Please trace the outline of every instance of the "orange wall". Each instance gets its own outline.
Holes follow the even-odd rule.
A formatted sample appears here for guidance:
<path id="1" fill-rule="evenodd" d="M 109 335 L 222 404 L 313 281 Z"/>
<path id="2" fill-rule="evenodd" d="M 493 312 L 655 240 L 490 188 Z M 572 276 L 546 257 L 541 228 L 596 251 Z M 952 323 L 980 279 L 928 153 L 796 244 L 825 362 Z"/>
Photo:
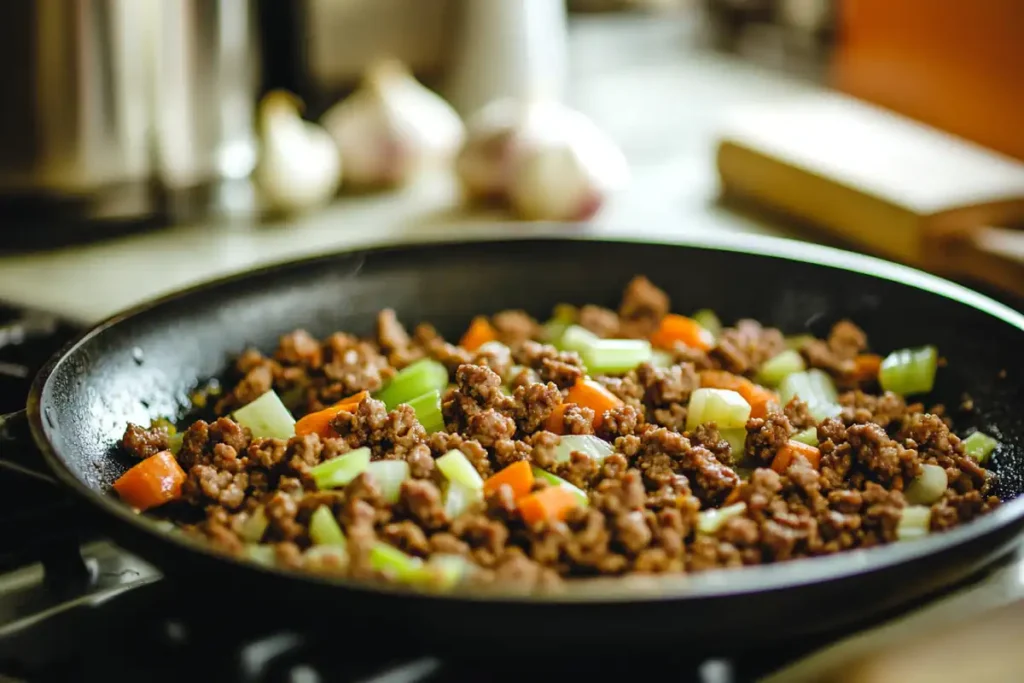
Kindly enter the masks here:
<path id="1" fill-rule="evenodd" d="M 833 70 L 834 85 L 846 92 L 1024 160 L 1024 0 L 840 0 L 840 44 Z"/>

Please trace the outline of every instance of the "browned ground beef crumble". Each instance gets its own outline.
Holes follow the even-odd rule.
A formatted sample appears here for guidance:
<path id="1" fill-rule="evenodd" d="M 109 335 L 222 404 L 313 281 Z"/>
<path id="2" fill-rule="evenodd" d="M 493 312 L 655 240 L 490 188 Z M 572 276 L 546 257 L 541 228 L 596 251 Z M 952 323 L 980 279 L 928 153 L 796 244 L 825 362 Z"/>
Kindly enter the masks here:
<path id="1" fill-rule="evenodd" d="M 420 558 L 436 553 L 464 555 L 478 567 L 469 580 L 539 588 L 567 578 L 635 573 L 689 572 L 810 557 L 894 541 L 904 502 L 903 489 L 926 462 L 946 469 L 949 487 L 932 509 L 931 529 L 938 532 L 977 517 L 1000 503 L 989 492 L 991 475 L 968 457 L 942 414 L 855 380 L 853 358 L 867 348 L 866 334 L 850 321 L 836 323 L 827 339 L 807 341 L 800 350 L 809 366 L 828 371 L 843 390 L 841 415 L 816 423 L 798 399 L 748 423 L 745 453 L 734 453 L 712 424 L 684 432 L 688 397 L 700 384 L 698 370 L 715 367 L 753 378 L 761 364 L 785 348 L 782 332 L 745 319 L 724 330 L 709 353 L 678 344 L 671 368 L 642 365 L 620 377 L 596 377 L 625 404 L 606 413 L 597 435 L 613 444 L 615 452 L 600 464 L 580 453 L 556 466 L 553 453 L 561 438 L 542 427 L 584 369 L 578 356 L 540 343 L 541 325 L 521 311 L 503 311 L 490 318 L 503 344 L 472 352 L 445 341 L 430 324 L 422 323 L 409 334 L 390 309 L 380 312 L 375 340 L 337 332 L 321 342 L 300 329 L 284 336 L 272 357 L 249 348 L 236 360 L 234 385 L 216 402 L 215 413 L 221 416 L 273 389 L 290 401 L 298 415 L 323 408 L 360 391 L 380 389 L 401 367 L 426 356 L 446 365 L 452 385 L 442 399 L 447 431 L 428 435 L 408 405 L 387 412 L 382 402 L 370 399 L 333 420 L 336 438 L 256 439 L 226 416 L 189 425 L 176 458 L 188 476 L 183 499 L 164 508 L 168 516 L 226 553 L 242 554 L 241 527 L 261 505 L 269 522 L 261 542 L 275 546 L 278 564 L 313 571 L 373 578 L 368 549 L 381 540 Z M 455 519 L 446 518 L 435 459 L 452 449 L 460 449 L 484 478 L 520 459 L 549 470 L 589 492 L 590 506 L 573 510 L 565 521 L 526 526 L 507 486 Z M 647 337 L 670 308 L 667 295 L 641 276 L 629 283 L 618 312 L 588 304 L 577 311 L 577 322 L 601 337 Z M 405 459 L 413 477 L 402 485 L 399 503 L 389 506 L 367 474 L 340 490 L 318 491 L 309 473 L 313 466 L 365 445 L 376 459 Z M 349 540 L 348 564 L 307 553 L 309 516 L 323 504 L 331 509 Z M 798 457 L 783 475 L 768 467 L 779 448 L 798 430 L 817 425 L 821 458 L 819 470 Z M 124 451 L 143 459 L 168 447 L 166 432 L 129 425 L 122 441 Z M 725 523 L 714 535 L 696 534 L 697 512 L 726 502 L 746 502 L 746 513 Z M 564 414 L 565 434 L 593 434 L 591 410 L 572 406 Z M 734 467 L 742 462 L 751 474 L 743 480 Z"/>

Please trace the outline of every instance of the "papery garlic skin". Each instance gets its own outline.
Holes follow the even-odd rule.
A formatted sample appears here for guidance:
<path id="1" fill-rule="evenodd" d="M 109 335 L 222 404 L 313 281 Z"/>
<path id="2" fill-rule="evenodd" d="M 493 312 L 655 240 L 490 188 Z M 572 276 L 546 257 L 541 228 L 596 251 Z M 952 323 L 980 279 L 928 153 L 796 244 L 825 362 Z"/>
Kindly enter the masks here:
<path id="1" fill-rule="evenodd" d="M 465 142 L 456 159 L 455 168 L 457 176 L 466 194 L 471 199 L 494 200 L 506 198 L 516 147 L 521 131 L 528 123 L 531 105 L 514 100 L 503 99 L 487 105 L 467 119 Z"/>
<path id="2" fill-rule="evenodd" d="M 321 206 L 334 198 L 341 180 L 342 162 L 338 149 L 330 135 L 319 125 L 303 120 L 300 115 L 300 102 L 292 94 L 282 91 L 273 91 L 265 96 L 259 107 L 260 131 L 260 159 L 253 174 L 268 207 L 277 211 L 293 213 Z"/>
<path id="3" fill-rule="evenodd" d="M 465 132 L 461 119 L 452 107 L 439 96 L 420 84 L 401 63 L 391 60 L 376 63 L 369 71 L 360 88 L 348 98 L 333 106 L 321 120 L 337 144 L 345 163 L 345 182 L 354 186 L 371 187 L 389 187 L 407 183 L 423 172 L 449 166 L 462 144 Z"/>

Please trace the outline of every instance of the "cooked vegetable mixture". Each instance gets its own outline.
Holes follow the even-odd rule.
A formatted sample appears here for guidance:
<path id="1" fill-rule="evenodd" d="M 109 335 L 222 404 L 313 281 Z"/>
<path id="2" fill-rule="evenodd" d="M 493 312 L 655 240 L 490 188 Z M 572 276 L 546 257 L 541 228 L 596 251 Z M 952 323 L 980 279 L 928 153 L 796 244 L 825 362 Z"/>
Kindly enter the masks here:
<path id="1" fill-rule="evenodd" d="M 121 446 L 139 460 L 112 487 L 124 501 L 140 510 L 153 509 L 225 553 L 306 571 L 394 581 L 436 590 L 470 582 L 542 590 L 568 579 L 635 573 L 678 573 L 781 561 L 917 538 L 969 521 L 999 505 L 983 465 L 1000 444 L 981 432 L 958 438 L 940 406 L 929 410 L 911 398 L 931 391 L 939 362 L 935 347 L 892 350 L 885 357 L 869 352 L 866 334 L 849 320 L 836 323 L 827 339 L 792 337 L 748 319 L 725 328 L 712 311 L 672 314 L 667 295 L 642 276 L 628 283 L 618 312 L 596 306 L 559 306 L 544 325 L 515 309 L 474 319 L 457 345 L 444 340 L 428 323 L 418 324 L 411 336 L 390 310 L 380 311 L 376 338 L 364 340 L 339 331 L 321 342 L 300 329 L 283 337 L 273 357 L 248 349 L 236 361 L 234 384 L 212 403 L 213 422 L 198 420 L 180 432 L 164 419 L 147 428 L 129 424 Z"/>

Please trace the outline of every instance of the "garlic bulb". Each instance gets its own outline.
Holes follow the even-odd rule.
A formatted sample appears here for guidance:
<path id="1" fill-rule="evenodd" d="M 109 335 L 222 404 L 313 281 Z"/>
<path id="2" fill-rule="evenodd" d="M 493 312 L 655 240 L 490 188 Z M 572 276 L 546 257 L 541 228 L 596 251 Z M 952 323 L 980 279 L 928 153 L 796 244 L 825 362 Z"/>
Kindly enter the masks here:
<path id="1" fill-rule="evenodd" d="M 487 106 L 471 118 L 468 125 L 467 141 L 457 160 L 456 169 L 465 191 L 472 198 L 505 198 L 520 217 L 529 220 L 587 220 L 600 209 L 608 195 L 625 184 L 629 177 L 628 165 L 622 152 L 589 118 L 574 110 L 554 102 L 522 102 L 503 100 Z"/>
<path id="2" fill-rule="evenodd" d="M 400 185 L 409 181 L 424 170 L 449 164 L 462 144 L 464 133 L 462 121 L 452 107 L 440 97 L 420 84 L 398 61 L 388 60 L 376 64 L 368 72 L 359 90 L 347 99 L 335 105 L 324 115 L 322 122 L 337 143 L 346 166 L 345 182 L 364 187 Z"/>
<path id="3" fill-rule="evenodd" d="M 255 178 L 269 207 L 282 212 L 295 212 L 321 205 L 327 202 L 335 195 L 341 179 L 342 165 L 340 154 L 331 136 L 319 125 L 303 120 L 300 115 L 301 103 L 293 94 L 283 91 L 272 91 L 265 96 L 259 107 L 259 118 L 261 138 L 261 155 L 255 171 Z"/>

